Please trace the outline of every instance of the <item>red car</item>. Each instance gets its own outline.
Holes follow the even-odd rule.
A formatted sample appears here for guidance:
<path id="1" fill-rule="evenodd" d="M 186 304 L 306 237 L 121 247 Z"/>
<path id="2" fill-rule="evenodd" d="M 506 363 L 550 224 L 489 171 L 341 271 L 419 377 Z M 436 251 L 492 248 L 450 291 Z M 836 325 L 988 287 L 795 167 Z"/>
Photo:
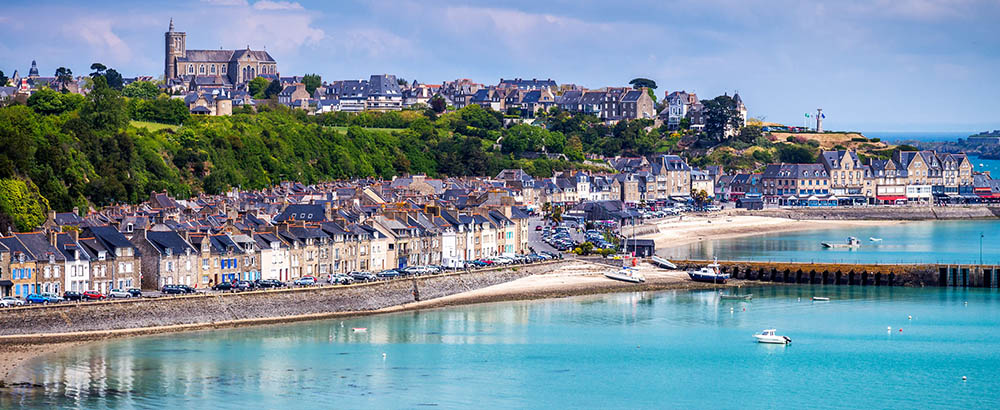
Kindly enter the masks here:
<path id="1" fill-rule="evenodd" d="M 102 300 L 106 298 L 107 297 L 98 291 L 90 290 L 89 290 L 82 293 L 82 299 L 85 300 Z"/>

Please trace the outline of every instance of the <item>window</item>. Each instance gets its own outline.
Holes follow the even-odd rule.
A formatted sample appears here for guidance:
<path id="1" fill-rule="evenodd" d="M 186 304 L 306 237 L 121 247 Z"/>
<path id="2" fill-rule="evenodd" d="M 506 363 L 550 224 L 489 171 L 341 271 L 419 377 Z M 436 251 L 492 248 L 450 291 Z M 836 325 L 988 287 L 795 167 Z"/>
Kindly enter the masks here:
<path id="1" fill-rule="evenodd" d="M 210 72 L 211 74 L 215 74 L 216 72 L 216 65 L 211 65 L 210 68 Z"/>
<path id="2" fill-rule="evenodd" d="M 199 74 L 205 74 L 206 70 L 205 71 L 205 66 L 203 63 L 199 68 Z"/>
<path id="3" fill-rule="evenodd" d="M 194 74 L 194 66 L 190 64 L 186 66 L 188 67 L 187 68 L 188 74 Z"/>
<path id="4" fill-rule="evenodd" d="M 227 67 L 226 65 L 222 65 L 221 68 L 221 73 L 223 74 L 227 74 Z"/>

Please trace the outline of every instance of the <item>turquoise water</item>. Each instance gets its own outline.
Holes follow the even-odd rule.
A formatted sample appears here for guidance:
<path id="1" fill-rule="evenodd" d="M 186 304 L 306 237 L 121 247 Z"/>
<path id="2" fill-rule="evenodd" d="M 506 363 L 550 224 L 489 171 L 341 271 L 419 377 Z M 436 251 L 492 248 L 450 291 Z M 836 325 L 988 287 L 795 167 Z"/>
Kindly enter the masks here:
<path id="1" fill-rule="evenodd" d="M 703 241 L 683 246 L 659 250 L 658 253 L 670 258 L 771 261 L 869 263 L 936 263 L 971 264 L 980 262 L 980 232 L 984 236 L 982 243 L 982 261 L 988 264 L 1000 264 L 1000 220 L 967 220 L 963 221 L 938 221 L 916 222 L 878 226 L 863 226 L 768 234 L 737 238 Z M 845 243 L 848 236 L 857 237 L 861 242 L 860 248 L 824 249 L 821 242 Z M 871 237 L 882 238 L 882 242 L 870 242 Z"/>
<path id="2" fill-rule="evenodd" d="M 348 408 L 724 408 L 998 408 L 1000 397 L 995 390 L 1000 370 L 1000 298 L 995 292 L 981 290 L 827 286 L 743 289 L 754 294 L 753 302 L 720 302 L 714 292 L 626 293 L 525 302 L 498 303 L 361 318 L 139 338 L 89 345 L 30 361 L 17 376 L 46 387 L 0 391 L 0 408 L 172 408 L 275 409 Z M 770 326 L 794 340 L 789 346 L 755 344 L 750 335 Z M 809 302 L 813 295 L 831 296 L 832 302 Z M 368 333 L 352 333 L 351 327 L 368 327 Z"/>
<path id="3" fill-rule="evenodd" d="M 883 141 L 891 143 L 898 143 L 908 141 L 931 142 L 956 141 L 960 138 L 966 138 L 979 132 L 980 131 L 929 132 L 903 132 L 881 131 L 862 132 L 868 138 L 879 138 Z"/>
<path id="4" fill-rule="evenodd" d="M 970 160 L 974 166 L 974 170 L 978 172 L 990 171 L 992 176 L 995 176 L 996 178 L 1000 178 L 1000 160 L 986 159 L 978 158 L 980 157 L 970 156 Z"/>

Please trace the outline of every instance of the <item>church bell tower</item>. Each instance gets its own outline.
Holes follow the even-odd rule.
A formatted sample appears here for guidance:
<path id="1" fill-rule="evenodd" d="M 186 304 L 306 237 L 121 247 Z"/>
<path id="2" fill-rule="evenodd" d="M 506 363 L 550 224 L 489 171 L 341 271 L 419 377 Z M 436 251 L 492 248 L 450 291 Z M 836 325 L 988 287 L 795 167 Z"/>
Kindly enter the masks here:
<path id="1" fill-rule="evenodd" d="M 165 63 L 164 80 L 166 80 L 177 77 L 183 74 L 182 67 L 177 67 L 176 59 L 181 58 L 186 56 L 186 48 L 185 44 L 186 38 L 186 33 L 174 31 L 174 25 L 171 17 L 168 30 L 165 34 Z"/>

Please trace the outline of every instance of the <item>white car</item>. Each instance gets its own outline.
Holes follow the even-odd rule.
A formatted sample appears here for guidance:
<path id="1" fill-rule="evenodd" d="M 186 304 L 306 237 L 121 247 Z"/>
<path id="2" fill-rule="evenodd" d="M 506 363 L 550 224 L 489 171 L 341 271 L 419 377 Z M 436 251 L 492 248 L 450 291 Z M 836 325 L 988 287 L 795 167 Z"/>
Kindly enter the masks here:
<path id="1" fill-rule="evenodd" d="M 25 305 L 24 300 L 11 296 L 7 296 L 0 299 L 0 307 L 6 307 L 21 306 Z"/>
<path id="2" fill-rule="evenodd" d="M 129 292 L 123 289 L 113 289 L 108 292 L 108 297 L 113 298 L 131 298 L 132 296 Z"/>

